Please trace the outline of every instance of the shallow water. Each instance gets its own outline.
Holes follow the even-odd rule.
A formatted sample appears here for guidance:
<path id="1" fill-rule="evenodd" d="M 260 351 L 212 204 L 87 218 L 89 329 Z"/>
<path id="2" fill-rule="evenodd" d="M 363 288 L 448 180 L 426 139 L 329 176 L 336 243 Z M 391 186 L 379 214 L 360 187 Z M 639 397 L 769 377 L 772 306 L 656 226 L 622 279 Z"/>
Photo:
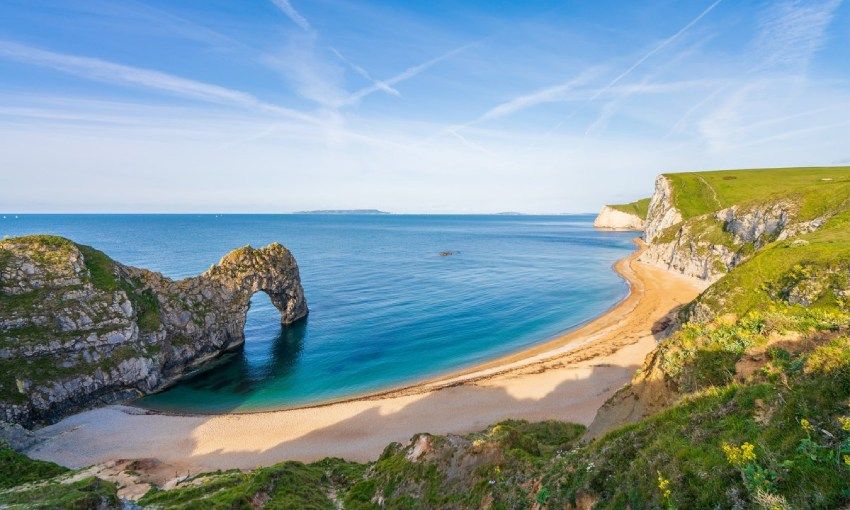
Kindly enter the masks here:
<path id="1" fill-rule="evenodd" d="M 309 318 L 289 327 L 280 327 L 278 313 L 264 294 L 255 294 L 247 317 L 245 349 L 221 359 L 211 369 L 190 378 L 165 391 L 139 400 L 140 405 L 161 410 L 191 412 L 249 411 L 308 404 L 406 384 L 488 360 L 538 344 L 597 316 L 627 294 L 627 284 L 611 270 L 612 263 L 631 252 L 633 233 L 595 232 L 590 216 L 250 215 L 0 215 L 0 236 L 52 232 L 98 248 L 123 263 L 153 269 L 176 279 L 202 272 L 232 248 L 248 244 L 259 246 L 278 240 L 292 251 L 298 261 L 310 311 Z M 457 252 L 450 256 L 439 256 L 445 249 Z"/>

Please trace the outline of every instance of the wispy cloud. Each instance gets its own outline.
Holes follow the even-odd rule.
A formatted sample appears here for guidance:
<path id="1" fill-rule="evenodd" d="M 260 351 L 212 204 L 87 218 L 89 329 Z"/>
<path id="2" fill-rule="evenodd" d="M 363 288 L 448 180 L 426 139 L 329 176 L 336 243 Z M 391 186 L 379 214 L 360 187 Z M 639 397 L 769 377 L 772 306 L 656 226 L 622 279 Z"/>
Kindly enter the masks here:
<path id="1" fill-rule="evenodd" d="M 678 120 L 674 123 L 669 132 L 665 135 L 665 139 L 681 132 L 695 113 L 719 96 L 731 86 L 728 82 L 718 87 L 692 106 L 681 115 Z"/>
<path id="2" fill-rule="evenodd" d="M 582 72 L 577 76 L 559 84 L 537 90 L 529 94 L 518 96 L 495 106 L 467 125 L 480 123 L 513 114 L 519 111 L 539 105 L 563 100 L 568 94 L 580 86 L 587 83 L 601 71 L 595 67 Z"/>
<path id="3" fill-rule="evenodd" d="M 212 84 L 196 81 L 153 70 L 119 64 L 99 59 L 52 52 L 9 41 L 0 41 L 0 57 L 32 65 L 46 67 L 92 80 L 122 85 L 128 85 L 146 88 L 207 102 L 243 107 L 283 116 L 292 119 L 313 123 L 320 122 L 315 116 L 265 102 L 250 94 Z"/>
<path id="4" fill-rule="evenodd" d="M 758 127 L 766 112 L 776 115 L 784 110 L 791 117 L 801 112 L 789 109 L 796 103 L 795 98 L 804 92 L 808 83 L 807 75 L 809 63 L 827 38 L 827 30 L 842 0 L 785 0 L 768 5 L 761 14 L 757 34 L 747 57 L 749 62 L 744 82 L 712 111 L 699 121 L 699 130 L 709 147 L 716 151 L 727 150 L 747 145 L 747 141 L 742 139 L 743 130 L 753 138 L 761 135 L 752 126 Z M 761 140 L 783 140 L 782 133 L 773 132 L 768 136 L 761 136 Z M 802 133 L 807 132 L 794 124 L 786 127 L 788 133 Z"/>
<path id="5" fill-rule="evenodd" d="M 756 43 L 756 55 L 759 61 L 757 70 L 780 66 L 789 66 L 799 71 L 804 71 L 812 57 L 823 45 L 826 35 L 826 30 L 842 0 L 787 0 L 775 4 L 763 14 Z"/>
<path id="6" fill-rule="evenodd" d="M 658 92 L 656 89 L 668 89 L 667 92 L 676 92 L 693 88 L 701 88 L 711 84 L 712 80 L 691 80 L 657 84 L 651 83 L 654 78 L 673 67 L 679 66 L 690 57 L 696 55 L 708 39 L 705 39 L 679 52 L 670 58 L 664 60 L 661 64 L 654 67 L 650 74 L 648 74 L 635 86 L 623 85 L 625 86 L 606 87 L 601 90 L 603 94 L 611 95 L 612 99 L 604 105 L 594 121 L 589 124 L 585 131 L 585 135 L 595 134 L 603 130 L 626 102 L 635 95 Z M 591 98 L 596 100 L 598 96 Z"/>
<path id="7" fill-rule="evenodd" d="M 338 50 L 332 46 L 327 47 L 337 59 L 350 68 L 356 73 L 370 82 L 376 91 L 382 91 L 390 95 L 398 97 L 400 93 L 383 81 L 377 80 L 364 68 L 348 59 Z M 282 12 L 301 28 L 313 36 L 313 43 L 319 35 L 306 18 L 297 11 L 288 0 L 271 0 Z M 318 63 L 314 57 L 311 61 L 294 62 L 293 69 L 302 74 L 308 73 L 314 75 L 309 79 L 312 83 L 311 89 L 320 88 L 329 89 L 337 86 L 329 82 L 322 83 L 314 78 L 319 78 L 318 73 L 310 71 L 310 67 L 327 69 L 328 65 L 324 63 Z M 340 107 L 347 101 L 334 99 L 332 103 L 326 100 L 318 101 L 325 106 Z M 327 94 L 322 94 L 322 98 L 327 98 Z M 307 96 L 311 99 L 315 98 Z"/>
<path id="8" fill-rule="evenodd" d="M 589 97 L 583 98 L 587 101 L 593 101 L 612 92 L 617 92 L 613 100 L 604 106 L 597 118 L 587 127 L 586 134 L 603 126 L 626 98 L 636 94 L 646 93 L 654 86 L 646 80 L 634 85 L 624 86 L 617 85 L 650 58 L 679 39 L 724 0 L 716 0 L 673 35 L 663 40 L 642 56 L 628 68 L 603 86 L 593 90 Z M 474 120 L 462 125 L 451 126 L 453 133 L 464 127 L 510 115 L 528 108 L 542 104 L 576 99 L 574 92 L 600 74 L 602 70 L 601 66 L 595 66 L 585 70 L 577 76 L 563 83 L 537 90 L 531 93 L 515 97 L 492 108 Z M 559 122 L 555 129 L 563 123 Z"/>
<path id="9" fill-rule="evenodd" d="M 274 5 L 276 6 L 297 25 L 305 31 L 311 31 L 311 26 L 307 19 L 298 12 L 291 4 L 288 0 L 271 0 Z"/>
<path id="10" fill-rule="evenodd" d="M 363 88 L 350 95 L 344 103 L 350 105 L 356 104 L 365 97 L 373 93 L 384 89 L 385 86 L 392 86 L 414 77 L 437 64 L 450 58 L 479 43 L 480 42 L 476 41 L 454 49 L 439 56 L 417 65 L 407 68 L 402 72 L 390 78 Z"/>
<path id="11" fill-rule="evenodd" d="M 595 99 L 602 94 L 628 76 L 650 58 L 680 38 L 724 0 L 717 0 L 697 16 L 673 35 L 663 40 L 624 71 L 612 80 L 596 94 L 597 95 L 591 99 Z"/>
<path id="12" fill-rule="evenodd" d="M 262 56 L 261 61 L 267 66 L 279 72 L 282 76 L 300 96 L 316 103 L 327 109 L 336 109 L 348 95 L 348 91 L 344 89 L 344 69 L 329 56 L 318 40 L 318 35 L 314 32 L 305 33 L 297 32 L 290 35 L 287 43 L 277 54 Z"/>

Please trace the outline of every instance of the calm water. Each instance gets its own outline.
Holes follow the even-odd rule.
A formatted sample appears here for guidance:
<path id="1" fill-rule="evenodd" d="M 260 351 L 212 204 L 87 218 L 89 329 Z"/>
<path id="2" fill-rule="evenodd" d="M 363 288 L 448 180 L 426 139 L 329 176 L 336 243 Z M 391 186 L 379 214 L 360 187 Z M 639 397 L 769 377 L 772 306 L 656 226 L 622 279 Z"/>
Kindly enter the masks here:
<path id="1" fill-rule="evenodd" d="M 245 350 L 224 357 L 211 369 L 190 378 L 168 390 L 142 399 L 138 404 L 162 410 L 193 412 L 245 411 L 301 405 L 399 385 L 471 365 L 541 343 L 600 314 L 628 293 L 626 284 L 610 269 L 614 261 L 630 252 L 632 233 L 596 233 L 590 216 L 539 216 L 189 215 L 0 215 L 0 236 L 51 232 L 97 247 L 123 263 L 149 268 L 176 279 L 202 272 L 231 249 L 247 244 L 260 246 L 276 240 L 290 248 L 298 261 L 310 311 L 308 319 L 292 327 L 280 327 L 278 313 L 263 293 L 255 295 L 247 318 Z M 454 256 L 439 257 L 442 250 L 458 251 Z"/>

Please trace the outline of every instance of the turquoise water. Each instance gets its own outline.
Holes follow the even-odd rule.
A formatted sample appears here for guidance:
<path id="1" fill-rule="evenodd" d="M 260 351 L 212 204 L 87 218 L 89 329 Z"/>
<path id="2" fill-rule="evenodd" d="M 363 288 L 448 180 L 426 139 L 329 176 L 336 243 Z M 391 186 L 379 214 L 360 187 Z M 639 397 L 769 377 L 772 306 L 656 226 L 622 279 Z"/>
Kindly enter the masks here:
<path id="1" fill-rule="evenodd" d="M 610 269 L 614 261 L 630 253 L 632 233 L 599 233 L 592 228 L 592 216 L 224 215 L 0 215 L 0 236 L 52 232 L 97 247 L 123 263 L 149 268 L 176 279 L 202 272 L 232 248 L 248 244 L 260 246 L 276 240 L 290 248 L 298 261 L 310 311 L 309 318 L 291 327 L 280 327 L 278 313 L 262 292 L 255 295 L 247 318 L 245 349 L 226 356 L 206 370 L 161 393 L 141 399 L 137 404 L 160 410 L 187 412 L 247 411 L 303 405 L 406 384 L 492 359 L 543 342 L 600 314 L 627 294 L 627 284 Z M 458 252 L 444 258 L 437 254 L 445 249 Z"/>

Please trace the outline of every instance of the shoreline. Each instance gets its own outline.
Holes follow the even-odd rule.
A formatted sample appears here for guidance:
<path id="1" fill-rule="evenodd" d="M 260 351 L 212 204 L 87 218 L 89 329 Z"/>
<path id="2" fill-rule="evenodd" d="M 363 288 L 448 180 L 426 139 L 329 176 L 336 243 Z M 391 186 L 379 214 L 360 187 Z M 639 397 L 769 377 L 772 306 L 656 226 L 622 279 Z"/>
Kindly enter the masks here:
<path id="1" fill-rule="evenodd" d="M 549 339 L 529 347 L 463 368 L 455 369 L 442 373 L 390 387 L 307 404 L 241 411 L 229 411 L 221 413 L 187 412 L 156 409 L 130 403 L 123 406 L 134 408 L 146 414 L 182 417 L 205 417 L 225 414 L 240 415 L 248 415 L 321 408 L 351 402 L 401 396 L 434 391 L 451 385 L 474 382 L 480 378 L 491 377 L 500 373 L 488 374 L 477 374 L 490 369 L 524 361 L 537 355 L 549 353 L 555 349 L 569 346 L 572 339 L 579 336 L 596 322 L 615 312 L 634 295 L 636 282 L 625 275 L 622 267 L 636 260 L 647 246 L 639 237 L 632 240 L 636 247 L 628 256 L 619 259 L 612 264 L 611 269 L 624 280 L 628 287 L 626 295 L 621 298 L 598 315 L 583 321 Z M 552 357 L 560 354 L 553 353 Z"/>
<path id="2" fill-rule="evenodd" d="M 614 270 L 630 285 L 628 295 L 599 316 L 551 340 L 522 351 L 402 387 L 293 408 L 219 414 L 172 414 L 130 406 L 114 405 L 78 413 L 34 432 L 39 442 L 25 453 L 35 458 L 53 461 L 73 468 L 123 459 L 155 458 L 168 467 L 161 471 L 175 475 L 227 468 L 247 469 L 288 460 L 314 461 L 331 455 L 361 462 L 376 458 L 390 441 L 406 441 L 417 432 L 467 433 L 508 418 L 535 420 L 554 419 L 589 424 L 604 401 L 630 379 L 657 341 L 652 331 L 670 312 L 697 296 L 704 286 L 678 274 L 637 260 L 646 244 L 636 239 L 637 250 L 614 264 Z"/>

